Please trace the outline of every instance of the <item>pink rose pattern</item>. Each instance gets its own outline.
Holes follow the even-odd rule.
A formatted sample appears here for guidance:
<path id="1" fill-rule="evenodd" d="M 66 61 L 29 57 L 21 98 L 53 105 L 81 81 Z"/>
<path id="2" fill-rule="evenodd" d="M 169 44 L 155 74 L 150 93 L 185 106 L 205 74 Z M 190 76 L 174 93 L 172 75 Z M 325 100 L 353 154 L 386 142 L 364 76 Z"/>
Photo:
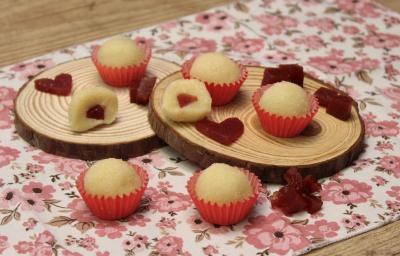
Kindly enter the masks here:
<path id="1" fill-rule="evenodd" d="M 333 181 L 323 185 L 323 189 L 321 192 L 321 196 L 323 201 L 331 201 L 335 204 L 343 204 L 354 205 L 358 203 L 366 202 L 372 195 L 371 191 L 372 187 L 363 182 L 359 182 L 355 180 L 344 179 L 339 182 Z"/>
<path id="2" fill-rule="evenodd" d="M 90 211 L 86 206 L 86 205 L 83 200 L 79 198 L 80 199 L 76 198 L 78 199 L 74 199 L 66 206 L 71 210 L 70 214 L 70 218 L 74 219 L 81 222 L 90 222 L 94 217 Z"/>
<path id="3" fill-rule="evenodd" d="M 289 219 L 278 213 L 272 213 L 266 216 L 259 216 L 249 219 L 250 224 L 245 226 L 244 234 L 246 237 L 246 241 L 259 249 L 268 248 L 268 252 L 279 254 L 285 254 L 292 250 L 297 251 L 309 246 L 310 242 L 303 233 L 302 231 L 290 223 Z"/>
<path id="4" fill-rule="evenodd" d="M 315 238 L 328 238 L 337 236 L 337 232 L 340 228 L 340 226 L 335 222 L 328 222 L 328 221 L 324 219 L 325 220 L 319 220 L 314 222 L 314 224 L 307 225 L 303 227 L 303 233 L 309 235 L 310 235 Z"/>
<path id="5" fill-rule="evenodd" d="M 14 100 L 16 96 L 16 92 L 14 89 L 0 86 L 0 129 L 4 129 L 9 128 L 12 126 L 12 120 L 13 100 Z"/>
<path id="6" fill-rule="evenodd" d="M 122 237 L 122 232 L 126 231 L 128 229 L 127 228 L 123 226 L 117 225 L 114 223 L 100 223 L 96 225 L 96 229 L 95 234 L 101 237 L 107 237 L 110 239 L 114 239 Z"/>
<path id="7" fill-rule="evenodd" d="M 0 254 L 4 253 L 2 252 L 4 251 L 9 247 L 8 238 L 7 236 L 0 236 Z"/>
<path id="8" fill-rule="evenodd" d="M 55 65 L 54 61 L 52 59 L 46 58 L 42 58 L 44 59 L 37 59 L 33 61 L 25 62 L 15 65 L 10 67 L 10 71 L 16 72 L 14 73 L 17 74 L 19 80 L 24 80 L 31 79 L 38 73 Z"/>
<path id="9" fill-rule="evenodd" d="M 0 236 L 0 254 L 7 255 L 79 255 L 133 255 L 142 254 L 177 255 L 296 254 L 363 232 L 370 228 L 370 223 L 377 225 L 400 218 L 400 123 L 400 36 L 398 32 L 400 25 L 400 16 L 367 0 L 287 1 L 268 0 L 260 1 L 253 0 L 215 9 L 127 34 L 137 41 L 153 45 L 153 55 L 179 63 L 203 52 L 220 51 L 248 65 L 277 65 L 281 63 L 301 63 L 307 72 L 329 82 L 348 93 L 357 100 L 366 127 L 365 151 L 353 165 L 334 176 L 323 180 L 322 196 L 325 202 L 322 211 L 312 215 L 304 213 L 289 218 L 271 210 L 267 198 L 260 199 L 249 218 L 234 226 L 219 226 L 206 223 L 196 211 L 186 191 L 185 185 L 195 168 L 169 148 L 164 148 L 140 157 L 129 159 L 130 164 L 138 164 L 149 171 L 150 182 L 137 213 L 120 221 L 102 221 L 93 216 L 77 192 L 75 185 L 75 178 L 92 163 L 52 155 L 31 147 L 14 133 L 13 118 L 13 100 L 22 84 L 39 72 L 63 62 L 88 55 L 94 45 L 101 44 L 101 40 L 70 48 L 0 69 L 0 219 L 3 231 Z M 270 194 L 279 186 L 267 184 Z"/>
<path id="10" fill-rule="evenodd" d="M 182 238 L 174 236 L 165 236 L 160 239 L 157 242 L 155 246 L 156 251 L 161 255 L 170 255 L 172 256 L 181 255 L 182 251 L 183 242 Z"/>

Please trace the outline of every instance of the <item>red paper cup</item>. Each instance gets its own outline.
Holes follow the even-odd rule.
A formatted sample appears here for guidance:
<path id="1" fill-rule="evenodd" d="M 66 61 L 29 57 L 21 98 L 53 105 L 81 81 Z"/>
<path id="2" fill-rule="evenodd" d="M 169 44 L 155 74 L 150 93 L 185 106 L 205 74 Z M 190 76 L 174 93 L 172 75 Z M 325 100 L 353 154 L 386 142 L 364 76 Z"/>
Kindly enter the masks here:
<path id="1" fill-rule="evenodd" d="M 144 76 L 149 62 L 151 57 L 151 48 L 148 44 L 138 47 L 142 47 L 145 53 L 144 59 L 139 64 L 122 67 L 112 67 L 106 66 L 100 63 L 97 58 L 97 54 L 100 47 L 98 46 L 93 50 L 92 55 L 92 60 L 104 82 L 109 85 L 115 87 L 126 87 L 132 85 L 133 81 L 137 80 L 141 80 Z"/>
<path id="2" fill-rule="evenodd" d="M 259 180 L 257 176 L 247 170 L 240 169 L 247 177 L 249 180 L 253 190 L 253 195 L 247 199 L 236 202 L 219 205 L 219 204 L 206 201 L 197 197 L 195 190 L 195 185 L 199 176 L 202 173 L 200 172 L 195 173 L 190 179 L 187 184 L 187 188 L 190 196 L 201 216 L 205 220 L 210 223 L 220 225 L 232 225 L 238 223 L 246 217 L 249 213 L 256 202 L 260 191 L 262 187 L 261 181 Z"/>
<path id="3" fill-rule="evenodd" d="M 273 85 L 268 85 L 261 87 L 254 92 L 252 99 L 253 105 L 257 113 L 262 126 L 265 131 L 270 134 L 277 137 L 293 137 L 301 133 L 312 120 L 319 108 L 318 101 L 315 96 L 307 92 L 311 106 L 309 112 L 305 115 L 297 117 L 285 117 L 270 113 L 262 109 L 259 102 L 264 92 L 269 89 Z"/>
<path id="4" fill-rule="evenodd" d="M 235 97 L 248 75 L 248 72 L 245 66 L 237 62 L 241 72 L 241 78 L 236 81 L 228 84 L 226 83 L 222 84 L 204 81 L 206 87 L 209 92 L 212 99 L 212 106 L 219 106 L 224 105 L 228 103 Z M 183 63 L 181 71 L 182 74 L 185 79 L 196 78 L 190 76 L 190 70 L 195 59 L 195 57 Z"/>
<path id="5" fill-rule="evenodd" d="M 87 170 L 81 173 L 78 178 L 76 182 L 76 186 L 83 199 L 88 207 L 94 215 L 102 219 L 109 220 L 113 220 L 120 219 L 127 216 L 131 214 L 136 210 L 140 203 L 140 201 L 147 186 L 149 179 L 146 171 L 140 167 L 135 165 L 134 167 L 138 174 L 140 178 L 142 183 L 140 187 L 134 191 L 128 194 L 120 196 L 103 196 L 91 195 L 86 192 L 84 188 L 84 177 Z"/>

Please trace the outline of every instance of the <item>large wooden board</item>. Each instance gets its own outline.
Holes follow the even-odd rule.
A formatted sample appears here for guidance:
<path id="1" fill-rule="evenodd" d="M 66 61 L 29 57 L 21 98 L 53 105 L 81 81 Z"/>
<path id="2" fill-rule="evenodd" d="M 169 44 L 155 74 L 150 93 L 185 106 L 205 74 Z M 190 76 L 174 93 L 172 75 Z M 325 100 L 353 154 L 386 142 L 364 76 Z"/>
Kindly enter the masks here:
<path id="1" fill-rule="evenodd" d="M 110 157 L 126 158 L 144 154 L 165 144 L 154 134 L 147 120 L 147 107 L 130 103 L 129 88 L 115 88 L 107 86 L 101 79 L 90 58 L 86 58 L 65 63 L 45 71 L 26 83 L 20 90 L 15 101 L 15 123 L 18 134 L 31 144 L 47 152 L 58 155 L 88 160 L 92 160 Z M 110 125 L 101 126 L 83 133 L 76 133 L 69 130 L 68 109 L 72 96 L 62 97 L 37 91 L 34 87 L 34 79 L 47 77 L 52 78 L 62 72 L 70 73 L 73 78 L 73 92 L 85 87 L 96 86 L 105 86 L 115 91 L 118 98 L 118 114 L 116 122 Z M 149 64 L 147 73 L 158 77 L 158 81 L 167 75 L 180 69 L 177 64 L 153 57 Z"/>
<path id="2" fill-rule="evenodd" d="M 245 131 L 242 137 L 230 146 L 225 146 L 210 139 L 198 132 L 193 124 L 172 122 L 164 115 L 161 109 L 162 96 L 166 87 L 173 81 L 182 77 L 179 72 L 173 73 L 161 81 L 153 91 L 149 108 L 149 121 L 156 134 L 172 147 L 187 158 L 204 168 L 215 162 L 222 162 L 247 168 L 256 173 L 264 181 L 276 183 L 283 183 L 282 175 L 289 167 L 294 166 L 299 168 L 303 175 L 310 174 L 320 178 L 332 175 L 352 163 L 362 150 L 364 134 L 364 127 L 356 105 L 353 106 L 351 119 L 347 121 L 341 121 L 327 114 L 322 106 L 313 121 L 300 136 L 292 138 L 277 138 L 266 133 L 262 128 L 251 101 L 251 97 L 255 89 L 259 88 L 263 75 L 263 67 L 248 67 L 249 75 L 234 101 L 225 106 L 213 108 L 210 118 L 219 122 L 229 117 L 238 117 L 244 122 Z M 322 86 L 329 86 L 306 75 L 304 83 L 306 89 L 312 92 Z"/>

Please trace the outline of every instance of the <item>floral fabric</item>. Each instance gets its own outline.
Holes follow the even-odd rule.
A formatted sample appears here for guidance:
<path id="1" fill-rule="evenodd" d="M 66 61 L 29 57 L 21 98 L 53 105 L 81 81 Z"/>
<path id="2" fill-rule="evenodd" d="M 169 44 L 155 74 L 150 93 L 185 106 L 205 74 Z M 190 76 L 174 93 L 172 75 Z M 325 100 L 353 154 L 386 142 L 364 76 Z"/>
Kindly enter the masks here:
<path id="1" fill-rule="evenodd" d="M 354 164 L 332 177 L 323 179 L 323 210 L 313 215 L 303 213 L 288 217 L 272 209 L 267 198 L 279 186 L 267 184 L 250 216 L 239 224 L 227 227 L 208 224 L 200 218 L 185 189 L 186 182 L 197 168 L 167 147 L 129 161 L 147 168 L 150 176 L 150 182 L 138 212 L 126 219 L 118 221 L 101 221 L 93 216 L 80 197 L 74 184 L 78 174 L 88 166 L 87 162 L 50 155 L 30 146 L 17 135 L 13 123 L 13 100 L 22 84 L 38 72 L 70 60 L 89 56 L 91 49 L 102 41 L 92 42 L 68 48 L 0 69 L 0 255 L 95 255 L 99 256 L 114 255 L 286 255 L 299 254 L 374 228 L 400 218 L 400 15 L 366 0 L 353 1 L 341 0 L 269 0 L 259 1 L 255 0 L 236 3 L 127 34 L 139 42 L 147 42 L 153 44 L 155 56 L 181 63 L 196 54 L 211 51 L 220 51 L 246 64 L 267 66 L 282 63 L 300 63 L 310 73 L 349 93 L 358 102 L 366 127 L 365 151 Z"/>

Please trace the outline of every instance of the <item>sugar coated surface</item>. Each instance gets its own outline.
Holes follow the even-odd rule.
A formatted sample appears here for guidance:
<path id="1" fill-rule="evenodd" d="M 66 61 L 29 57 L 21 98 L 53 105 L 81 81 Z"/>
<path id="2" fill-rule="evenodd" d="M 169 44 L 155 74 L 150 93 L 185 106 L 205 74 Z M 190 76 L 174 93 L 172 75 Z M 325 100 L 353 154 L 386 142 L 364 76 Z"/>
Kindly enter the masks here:
<path id="1" fill-rule="evenodd" d="M 240 79 L 241 73 L 239 66 L 233 61 L 229 58 L 220 53 L 216 53 L 212 52 L 199 55 L 195 60 L 192 65 L 190 72 L 191 76 L 204 81 L 218 83 L 231 83 L 239 79 Z"/>
<path id="2" fill-rule="evenodd" d="M 260 100 L 259 104 L 264 110 L 276 115 L 285 116 L 301 116 L 309 112 L 310 106 L 309 100 L 307 95 L 304 89 L 299 86 L 289 82 L 280 82 L 275 84 L 264 92 Z"/>
<path id="3" fill-rule="evenodd" d="M 107 196 L 115 196 L 120 195 L 127 194 L 135 190 L 140 187 L 141 181 L 139 176 L 132 166 L 131 166 L 126 162 L 119 159 L 111 158 L 101 160 L 92 165 L 86 173 L 84 179 L 84 187 L 87 193 L 92 195 Z"/>
<path id="4" fill-rule="evenodd" d="M 139 47 L 133 40 L 127 37 L 123 36 L 115 36 L 109 40 L 104 43 L 100 48 L 97 54 L 97 57 L 100 63 L 107 66 L 116 67 L 121 67 L 138 64 L 143 60 L 144 56 L 144 50 Z"/>
<path id="5" fill-rule="evenodd" d="M 236 167 L 233 167 L 226 164 L 218 163 L 214 163 L 202 172 L 197 181 L 195 187 L 196 195 L 201 199 L 219 204 L 234 202 L 249 198 L 252 194 L 252 187 L 246 175 Z"/>

